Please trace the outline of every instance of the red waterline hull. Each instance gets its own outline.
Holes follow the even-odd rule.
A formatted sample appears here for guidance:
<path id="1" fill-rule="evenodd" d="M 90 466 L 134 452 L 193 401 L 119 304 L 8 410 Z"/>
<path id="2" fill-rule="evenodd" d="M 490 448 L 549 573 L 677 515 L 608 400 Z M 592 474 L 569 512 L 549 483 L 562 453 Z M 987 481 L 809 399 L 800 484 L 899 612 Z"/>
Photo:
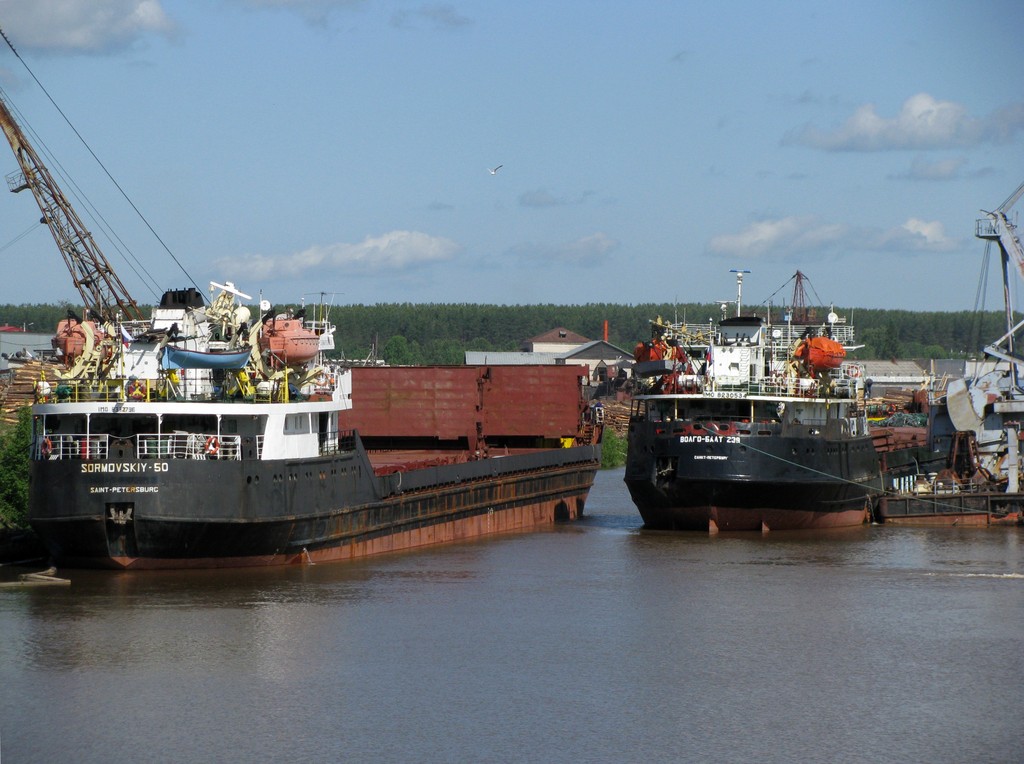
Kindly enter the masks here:
<path id="1" fill-rule="evenodd" d="M 806 510 L 764 508 L 765 509 L 720 507 L 664 509 L 649 521 L 642 511 L 646 526 L 652 528 L 669 528 L 675 530 L 690 530 L 707 532 L 734 531 L 808 530 L 859 526 L 871 521 L 870 510 L 864 507 L 842 511 L 826 512 Z"/>
<path id="2" fill-rule="evenodd" d="M 301 514 L 277 510 L 271 496 L 252 496 L 246 513 L 181 512 L 182 502 L 162 502 L 159 497 L 183 495 L 165 480 L 158 492 L 135 492 L 130 522 L 113 522 L 100 503 L 83 498 L 72 513 L 55 511 L 48 518 L 36 517 L 34 524 L 60 566 L 124 569 L 164 569 L 265 566 L 338 561 L 540 527 L 580 518 L 599 463 L 599 447 L 582 447 L 446 465 L 375 477 L 331 506 L 315 507 L 318 487 L 295 503 L 306 511 Z M 202 490 L 210 498 L 209 507 L 224 506 L 238 483 L 222 469 Z M 359 455 L 319 462 L 316 473 L 352 472 L 353 458 L 368 466 Z M 201 483 L 201 475 L 182 475 L 181 485 Z M 53 495 L 50 507 L 68 506 Z M 253 486 L 272 483 L 268 478 L 248 483 Z M 214 462 L 207 468 L 234 467 Z"/>
<path id="3" fill-rule="evenodd" d="M 392 553 L 432 546 L 469 541 L 489 536 L 531 531 L 553 526 L 556 521 L 580 519 L 587 494 L 585 491 L 566 500 L 550 500 L 509 510 L 455 520 L 448 520 L 431 526 L 394 533 L 386 536 L 355 541 L 344 545 L 295 554 L 270 555 L 235 558 L 210 558 L 183 560 L 175 558 L 157 559 L 122 557 L 110 557 L 108 568 L 135 570 L 233 568 L 241 567 L 298 565 L 349 561 L 382 554 Z M 560 516 L 562 507 L 568 507 L 568 517 Z M 89 560 L 89 566 L 95 566 L 95 560 Z"/>

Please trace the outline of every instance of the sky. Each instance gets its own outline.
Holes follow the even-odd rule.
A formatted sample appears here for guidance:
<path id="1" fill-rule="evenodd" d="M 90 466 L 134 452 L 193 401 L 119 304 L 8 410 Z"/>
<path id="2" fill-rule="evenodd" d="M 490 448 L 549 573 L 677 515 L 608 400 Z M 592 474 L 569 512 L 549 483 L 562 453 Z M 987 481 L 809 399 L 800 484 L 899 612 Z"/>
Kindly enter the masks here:
<path id="1" fill-rule="evenodd" d="M 18 55 L 0 41 L 0 85 L 20 124 L 135 300 L 152 304 L 163 289 L 230 281 L 242 291 L 278 304 L 325 299 L 336 304 L 417 303 L 576 304 L 705 303 L 736 298 L 734 269 L 744 270 L 743 303 L 789 304 L 796 270 L 809 277 L 809 303 L 943 312 L 1001 307 L 998 261 L 974 235 L 975 219 L 1006 201 L 1024 180 L 1024 5 L 1017 0 L 863 2 L 706 2 L 302 0 L 0 0 L 0 25 Z M 82 302 L 29 192 L 0 196 L 0 304 Z M 0 152 L 3 175 L 18 170 L 13 153 Z"/>

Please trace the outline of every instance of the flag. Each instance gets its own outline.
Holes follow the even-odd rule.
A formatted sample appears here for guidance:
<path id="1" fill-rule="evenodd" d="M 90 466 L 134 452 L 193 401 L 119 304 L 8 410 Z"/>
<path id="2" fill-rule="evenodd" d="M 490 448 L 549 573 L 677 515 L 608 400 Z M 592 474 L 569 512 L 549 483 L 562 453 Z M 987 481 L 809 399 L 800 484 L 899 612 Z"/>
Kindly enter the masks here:
<path id="1" fill-rule="evenodd" d="M 133 341 L 133 338 L 123 325 L 121 327 L 122 341 L 125 349 L 129 348 Z"/>

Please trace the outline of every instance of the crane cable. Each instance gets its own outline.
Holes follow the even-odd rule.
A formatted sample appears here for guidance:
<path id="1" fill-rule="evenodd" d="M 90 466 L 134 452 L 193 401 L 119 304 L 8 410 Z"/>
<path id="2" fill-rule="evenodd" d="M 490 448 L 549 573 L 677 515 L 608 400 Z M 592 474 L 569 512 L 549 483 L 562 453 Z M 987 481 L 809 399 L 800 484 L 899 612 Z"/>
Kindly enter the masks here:
<path id="1" fill-rule="evenodd" d="M 199 288 L 195 280 L 181 263 L 120 185 L 60 108 L 49 93 L 17 51 L 4 31 L 0 27 L 0 35 L 23 66 L 92 157 L 167 253 L 200 294 L 203 294 L 203 290 Z"/>
<path id="2" fill-rule="evenodd" d="M 869 495 L 873 494 L 875 499 L 888 498 L 905 498 L 906 494 L 894 489 L 879 488 L 810 467 L 803 463 L 791 460 L 773 453 L 758 448 L 747 443 L 746 448 L 762 455 L 782 462 L 790 466 L 801 468 L 811 473 L 843 483 L 865 489 Z M 986 514 L 985 510 L 975 510 L 955 505 L 941 499 L 926 498 L 919 494 L 913 497 L 923 504 L 930 505 L 936 512 L 945 509 L 956 509 L 965 514 Z M 879 478 L 884 482 L 884 475 L 879 471 Z"/>
<path id="3" fill-rule="evenodd" d="M 40 229 L 37 223 L 33 223 L 31 226 L 8 242 L 0 247 L 0 254 L 12 246 L 30 234 Z"/>
<path id="4" fill-rule="evenodd" d="M 159 297 L 161 290 L 150 273 L 115 231 L 103 215 L 95 206 L 75 180 L 65 169 L 58 158 L 51 152 L 41 136 L 36 133 L 29 122 L 16 106 L 10 96 L 0 88 L 0 95 L 6 103 L 12 114 L 18 117 L 19 124 L 25 132 L 31 135 L 33 143 L 46 158 L 48 168 L 64 182 L 74 198 L 99 228 L 108 237 L 109 242 L 140 281 L 147 284 L 154 297 Z"/>

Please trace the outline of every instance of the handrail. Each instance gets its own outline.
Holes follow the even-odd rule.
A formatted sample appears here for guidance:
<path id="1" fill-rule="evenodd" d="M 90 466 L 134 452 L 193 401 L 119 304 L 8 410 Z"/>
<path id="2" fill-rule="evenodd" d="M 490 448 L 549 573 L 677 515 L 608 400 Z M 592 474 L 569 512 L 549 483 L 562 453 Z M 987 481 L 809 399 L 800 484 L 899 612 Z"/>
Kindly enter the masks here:
<path id="1" fill-rule="evenodd" d="M 74 433 L 70 434 L 49 434 L 37 439 L 33 446 L 33 458 L 37 460 L 108 460 L 113 455 L 132 460 L 162 459 L 227 460 L 238 460 L 242 459 L 241 436 L 206 433 L 173 432 L 169 433 L 147 433 L 119 439 L 107 434 Z"/>
<path id="2" fill-rule="evenodd" d="M 198 393 L 183 394 L 179 385 L 169 378 L 151 379 L 134 379 L 130 377 L 97 377 L 68 380 L 38 380 L 35 386 L 35 402 L 40 403 L 78 403 L 82 402 L 105 403 L 185 402 L 192 403 L 287 403 L 306 399 L 293 397 L 287 385 L 276 380 L 265 387 L 253 384 L 254 394 L 247 397 L 230 397 L 221 390 L 212 386 Z M 333 393 L 333 385 L 321 384 L 318 379 L 314 384 L 314 392 L 319 395 Z M 325 379 L 335 380 L 335 375 L 327 375 Z"/>
<path id="3" fill-rule="evenodd" d="M 122 439 L 106 434 L 88 434 L 84 433 L 56 434 L 52 433 L 36 439 L 32 448 L 32 457 L 36 460 L 73 460 L 98 461 L 122 458 L 128 460 L 171 459 L 216 460 L 242 460 L 242 436 L 195 432 L 172 432 L 168 433 L 144 433 Z M 355 451 L 356 434 L 352 429 L 326 432 L 320 444 L 319 454 L 326 455 Z M 264 435 L 254 437 L 256 459 L 262 459 Z"/>

